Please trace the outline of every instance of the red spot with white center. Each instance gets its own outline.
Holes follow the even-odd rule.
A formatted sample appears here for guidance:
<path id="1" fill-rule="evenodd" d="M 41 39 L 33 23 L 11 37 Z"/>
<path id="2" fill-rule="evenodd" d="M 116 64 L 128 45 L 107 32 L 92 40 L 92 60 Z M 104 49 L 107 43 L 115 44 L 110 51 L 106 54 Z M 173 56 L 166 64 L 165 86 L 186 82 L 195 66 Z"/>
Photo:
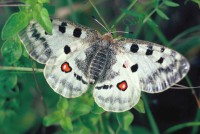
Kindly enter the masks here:
<path id="1" fill-rule="evenodd" d="M 66 73 L 73 71 L 72 70 L 72 68 L 70 66 L 68 62 L 64 62 L 61 66 L 61 70 Z"/>
<path id="2" fill-rule="evenodd" d="M 119 83 L 118 82 L 117 86 L 120 90 L 125 91 L 126 90 L 128 86 L 126 81 L 123 81 Z"/>

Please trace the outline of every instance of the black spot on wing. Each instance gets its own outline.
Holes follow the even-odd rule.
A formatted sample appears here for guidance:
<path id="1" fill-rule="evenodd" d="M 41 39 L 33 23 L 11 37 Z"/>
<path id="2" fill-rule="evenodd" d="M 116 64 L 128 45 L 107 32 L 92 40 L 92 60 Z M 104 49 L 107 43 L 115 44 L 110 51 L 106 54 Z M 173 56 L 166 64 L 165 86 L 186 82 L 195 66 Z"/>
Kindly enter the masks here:
<path id="1" fill-rule="evenodd" d="M 157 61 L 155 62 L 162 64 L 164 60 L 164 58 L 163 57 L 159 57 L 161 58 Z"/>
<path id="2" fill-rule="evenodd" d="M 132 44 L 130 48 L 130 51 L 134 53 L 135 53 L 139 50 L 139 46 L 136 44 Z"/>
<path id="3" fill-rule="evenodd" d="M 161 49 L 161 52 L 164 52 L 165 48 L 163 46 Z"/>
<path id="4" fill-rule="evenodd" d="M 153 53 L 153 51 L 152 46 L 148 48 L 146 52 L 146 55 L 152 55 Z"/>
<path id="5" fill-rule="evenodd" d="M 60 25 L 58 30 L 62 33 L 65 33 L 66 31 L 66 27 L 61 25 Z"/>
<path id="6" fill-rule="evenodd" d="M 61 25 L 62 26 L 64 27 L 68 25 L 67 24 L 66 22 L 62 22 Z"/>
<path id="7" fill-rule="evenodd" d="M 80 37 L 82 33 L 82 30 L 79 28 L 75 28 L 73 32 L 73 36 L 76 37 Z"/>
<path id="8" fill-rule="evenodd" d="M 43 37 L 42 37 L 38 39 L 43 42 L 47 40 Z"/>
<path id="9" fill-rule="evenodd" d="M 123 64 L 123 68 L 126 68 L 125 64 Z"/>
<path id="10" fill-rule="evenodd" d="M 80 75 L 79 75 L 75 73 L 74 72 L 74 77 L 79 81 L 80 81 L 84 84 L 89 84 L 84 80 L 83 79 Z"/>
<path id="11" fill-rule="evenodd" d="M 104 86 L 100 86 L 94 87 L 99 90 L 104 89 L 111 89 L 113 85 L 102 85 Z"/>
<path id="12" fill-rule="evenodd" d="M 69 46 L 67 44 L 64 48 L 65 55 L 66 54 L 67 54 L 71 52 L 71 50 Z"/>
<path id="13" fill-rule="evenodd" d="M 138 64 L 133 65 L 131 66 L 131 70 L 132 72 L 136 72 L 138 69 Z"/>
<path id="14" fill-rule="evenodd" d="M 40 33 L 35 29 L 34 29 L 32 34 L 32 38 L 33 36 L 37 41 L 40 37 Z"/>

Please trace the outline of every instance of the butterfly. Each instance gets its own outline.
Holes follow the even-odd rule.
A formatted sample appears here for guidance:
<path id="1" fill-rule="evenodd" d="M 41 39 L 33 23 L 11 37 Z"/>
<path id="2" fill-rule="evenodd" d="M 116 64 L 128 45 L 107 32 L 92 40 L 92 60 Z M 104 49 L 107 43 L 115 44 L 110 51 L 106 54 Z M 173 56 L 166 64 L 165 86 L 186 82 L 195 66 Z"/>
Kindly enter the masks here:
<path id="1" fill-rule="evenodd" d="M 117 112 L 123 112 L 129 110 L 137 104 L 141 96 L 141 92 L 154 93 L 162 92 L 169 88 L 182 79 L 186 75 L 189 70 L 190 66 L 186 58 L 177 52 L 163 46 L 150 42 L 140 40 L 123 38 L 118 39 L 114 39 L 111 33 L 107 33 L 102 35 L 97 31 L 69 21 L 62 21 L 56 19 L 51 20 L 53 27 L 52 35 L 50 35 L 37 23 L 33 21 L 23 30 L 18 34 L 28 53 L 33 59 L 42 64 L 45 64 L 44 72 L 44 76 L 47 82 L 54 91 L 67 98 L 73 98 L 78 97 L 85 93 L 90 85 L 94 85 L 93 94 L 95 102 L 106 111 Z"/>

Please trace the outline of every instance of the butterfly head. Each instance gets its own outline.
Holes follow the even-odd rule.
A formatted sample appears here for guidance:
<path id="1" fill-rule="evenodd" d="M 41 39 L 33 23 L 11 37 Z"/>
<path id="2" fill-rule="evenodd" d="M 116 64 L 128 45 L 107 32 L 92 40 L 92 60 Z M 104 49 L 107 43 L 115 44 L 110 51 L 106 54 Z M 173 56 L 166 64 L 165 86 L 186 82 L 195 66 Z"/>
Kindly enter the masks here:
<path id="1" fill-rule="evenodd" d="M 107 33 L 103 35 L 101 39 L 102 43 L 106 45 L 112 44 L 113 42 L 113 38 L 111 33 Z"/>

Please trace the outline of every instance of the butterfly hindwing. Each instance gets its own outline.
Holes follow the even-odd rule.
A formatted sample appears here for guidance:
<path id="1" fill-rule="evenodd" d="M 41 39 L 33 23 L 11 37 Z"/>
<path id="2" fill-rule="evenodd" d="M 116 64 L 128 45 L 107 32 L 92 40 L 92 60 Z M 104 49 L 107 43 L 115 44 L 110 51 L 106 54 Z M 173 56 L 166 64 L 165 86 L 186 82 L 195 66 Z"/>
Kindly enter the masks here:
<path id="1" fill-rule="evenodd" d="M 46 65 L 44 71 L 44 75 L 48 83 L 53 90 L 59 94 L 67 98 L 72 98 L 77 97 L 86 92 L 87 89 L 89 84 L 87 76 L 85 75 L 83 71 L 78 68 L 77 61 L 82 61 L 86 58 L 84 50 L 88 47 L 85 47 L 89 45 L 85 44 L 84 43 L 84 47 L 80 47 L 82 48 L 77 50 L 79 51 L 74 50 L 68 54 L 67 55 L 64 51 L 60 52 L 58 56 L 54 56 L 49 59 L 46 63 Z M 82 44 L 78 41 L 79 42 L 74 42 L 72 43 L 76 46 L 82 46 Z M 73 47 L 72 45 L 70 49 Z"/>
<path id="2" fill-rule="evenodd" d="M 132 62 L 125 55 L 117 54 L 116 57 L 116 63 L 112 65 L 110 69 L 116 74 L 113 78 L 106 80 L 100 80 L 95 86 L 93 94 L 95 99 L 96 103 L 106 111 L 121 112 L 131 109 L 133 106 L 137 104 L 140 98 L 141 88 L 140 82 L 137 73 L 133 73 L 130 68 L 126 68 L 123 66 L 124 62 L 125 61 Z M 111 75 L 108 73 L 107 71 L 107 75 Z"/>
<path id="3" fill-rule="evenodd" d="M 153 43 L 145 41 L 135 40 L 126 40 L 119 43 L 126 56 L 136 63 L 135 67 L 137 67 L 138 77 L 140 78 L 140 82 L 143 86 L 142 91 L 150 93 L 156 93 L 161 92 L 169 88 L 179 81 L 186 75 L 189 70 L 190 67 L 188 61 L 182 55 L 175 51 L 160 45 Z M 133 68 L 134 70 L 134 65 Z"/>
<path id="4" fill-rule="evenodd" d="M 52 30 L 52 36 L 45 32 L 45 31 L 40 25 L 34 21 L 31 21 L 30 25 L 25 29 L 19 33 L 19 35 L 27 51 L 32 58 L 41 63 L 45 64 L 50 57 L 53 56 L 58 55 L 58 51 L 68 45 L 75 41 L 79 41 L 88 43 L 89 42 L 93 42 L 98 36 L 98 35 L 97 31 L 89 29 L 77 24 L 75 24 L 69 21 L 61 21 L 54 19 L 52 22 L 53 29 Z"/>

